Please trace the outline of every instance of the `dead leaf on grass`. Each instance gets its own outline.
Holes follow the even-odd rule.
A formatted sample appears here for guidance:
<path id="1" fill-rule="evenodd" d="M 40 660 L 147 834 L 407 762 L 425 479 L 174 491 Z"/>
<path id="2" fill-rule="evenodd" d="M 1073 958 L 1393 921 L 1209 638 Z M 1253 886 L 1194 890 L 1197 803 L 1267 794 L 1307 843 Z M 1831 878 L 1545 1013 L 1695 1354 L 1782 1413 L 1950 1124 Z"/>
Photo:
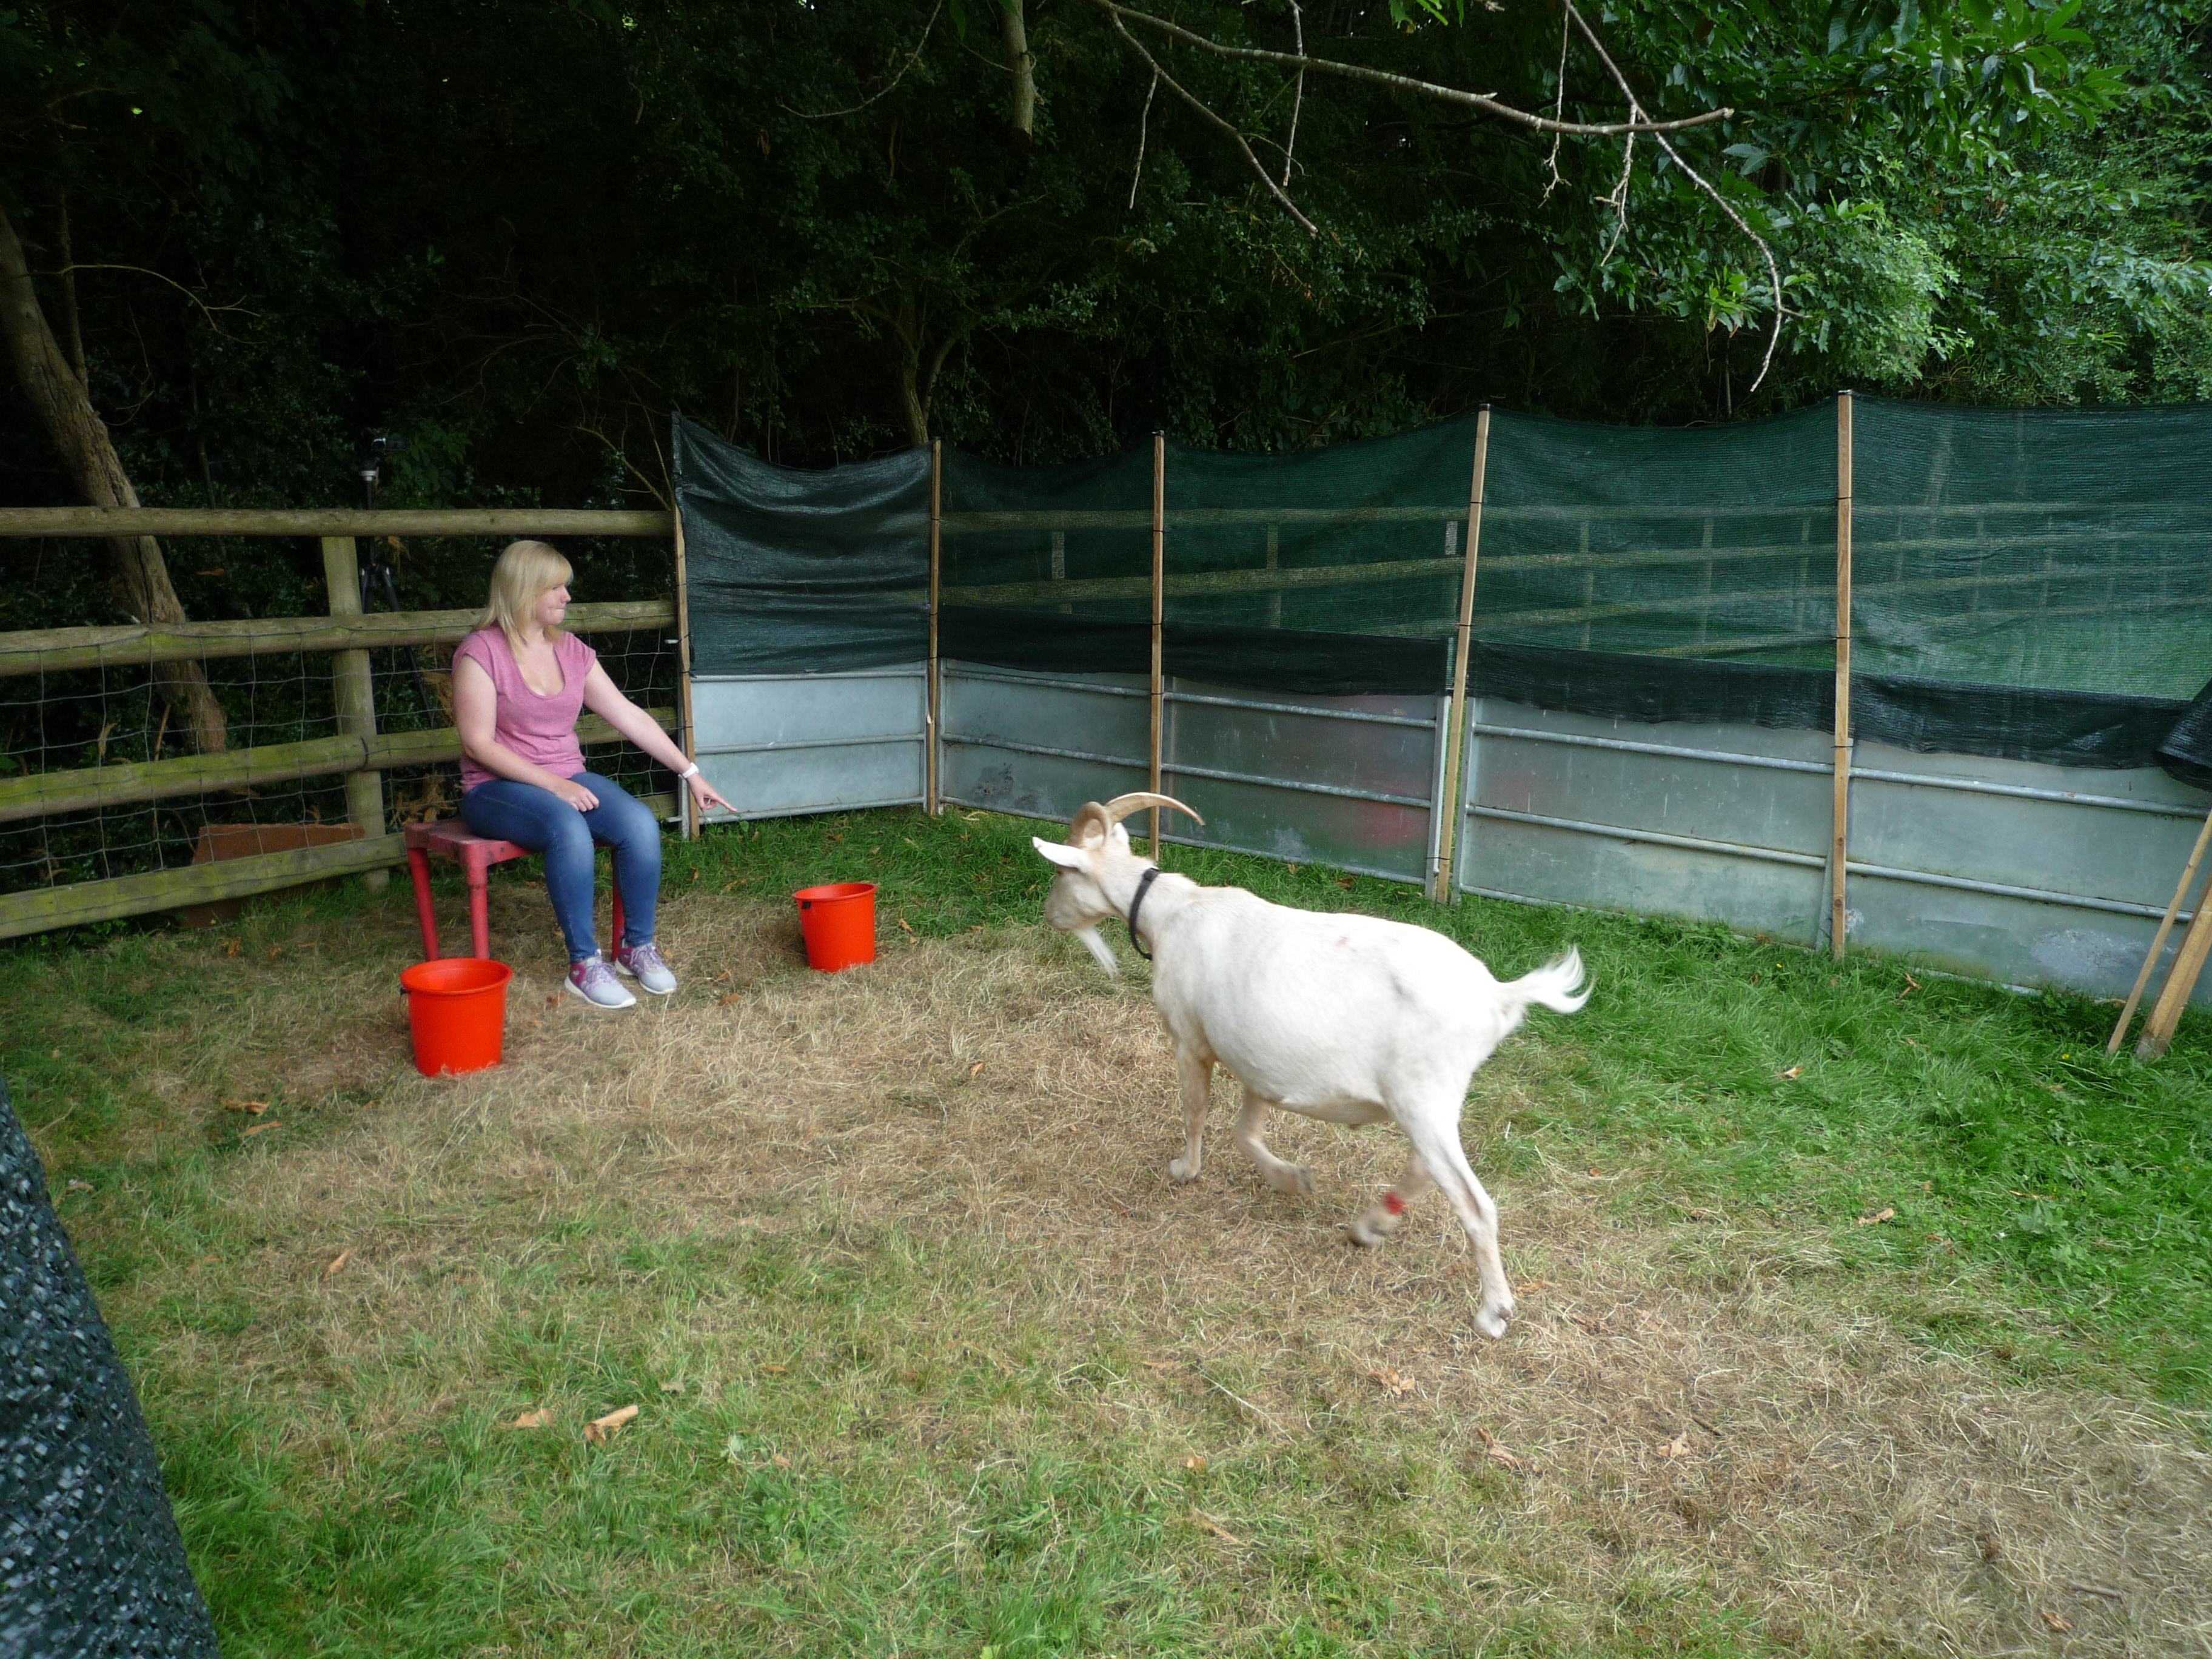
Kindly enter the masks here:
<path id="1" fill-rule="evenodd" d="M 223 1102 L 226 1109 L 240 1111 L 258 1115 L 268 1109 L 269 1103 L 264 1101 L 254 1101 L 240 1100 Z"/>
<path id="2" fill-rule="evenodd" d="M 349 1247 L 342 1251 L 327 1264 L 322 1271 L 322 1277 L 328 1279 L 339 1273 L 348 1263 L 353 1252 Z"/>
<path id="3" fill-rule="evenodd" d="M 1908 972 L 1905 975 L 1905 988 L 1899 992 L 1898 998 L 1900 1001 L 1909 995 L 1923 988 L 1920 983 Z"/>
<path id="4" fill-rule="evenodd" d="M 1192 1517 L 1201 1528 L 1237 1547 L 1248 1547 L 1244 1540 L 1229 1530 L 1217 1520 L 1203 1512 L 1194 1510 L 1191 1512 Z"/>
<path id="5" fill-rule="evenodd" d="M 979 1061 L 969 1068 L 968 1075 L 972 1079 L 981 1074 L 985 1069 L 986 1062 Z"/>
<path id="6" fill-rule="evenodd" d="M 1792 1080 L 1802 1075 L 1804 1067 L 1801 1065 L 1795 1065 L 1777 1073 L 1778 1079 L 1781 1080 Z"/>
<path id="7" fill-rule="evenodd" d="M 1388 1367 L 1370 1371 L 1370 1377 L 1380 1385 L 1389 1397 L 1395 1399 L 1407 1397 L 1414 1392 L 1414 1384 L 1394 1368 Z"/>
<path id="8" fill-rule="evenodd" d="M 91 1184 L 72 1177 L 67 1182 L 65 1190 L 70 1192 L 82 1191 L 89 1193 L 96 1190 Z"/>
<path id="9" fill-rule="evenodd" d="M 1863 1227 L 1887 1222 L 1893 1218 L 1896 1213 L 1893 1207 L 1886 1206 L 1877 1212 L 1856 1218 L 1856 1224 Z"/>
<path id="10" fill-rule="evenodd" d="M 231 939 L 225 941 L 224 947 L 224 955 L 228 957 L 234 957 L 240 955 L 242 948 L 242 940 L 236 939 Z"/>
<path id="11" fill-rule="evenodd" d="M 639 1416 L 641 1408 L 635 1405 L 629 1405 L 617 1409 L 592 1420 L 586 1428 L 586 1438 L 592 1443 L 603 1443 L 629 1423 Z"/>
<path id="12" fill-rule="evenodd" d="M 271 1120 L 246 1127 L 241 1132 L 242 1137 L 251 1137 L 283 1127 L 281 1121 Z"/>
<path id="13" fill-rule="evenodd" d="M 508 1426 L 519 1430 L 533 1430 L 549 1426 L 553 1418 L 550 1408 L 541 1407 L 520 1413 Z"/>
<path id="14" fill-rule="evenodd" d="M 665 1382 L 659 1385 L 661 1392 L 674 1395 L 681 1395 L 686 1391 L 686 1384 L 680 1380 Z"/>
<path id="15" fill-rule="evenodd" d="M 779 1375 L 787 1374 L 788 1370 L 787 1366 L 780 1364 L 764 1364 L 757 1368 L 764 1373 Z"/>
<path id="16" fill-rule="evenodd" d="M 1658 1449 L 1656 1455 L 1662 1459 L 1673 1460 L 1686 1458 L 1692 1455 L 1685 1432 L 1678 1434 Z"/>
<path id="17" fill-rule="evenodd" d="M 717 999 L 717 1006 L 726 1006 L 742 999 L 744 993 L 740 990 L 727 994 Z"/>
<path id="18" fill-rule="evenodd" d="M 1197 1473 L 1204 1473 L 1208 1466 L 1206 1458 L 1200 1455 L 1194 1454 L 1184 1460 L 1183 1466 L 1186 1469 Z"/>
<path id="19" fill-rule="evenodd" d="M 1528 1467 L 1527 1462 L 1501 1444 L 1489 1431 L 1477 1425 L 1476 1431 L 1483 1442 L 1487 1458 L 1510 1469 L 1519 1470 Z"/>
<path id="20" fill-rule="evenodd" d="M 2055 1611 L 2046 1609 L 2041 1611 L 2040 1616 L 2047 1628 L 2055 1632 L 2063 1632 L 2069 1631 L 2073 1628 L 2071 1621 Z"/>

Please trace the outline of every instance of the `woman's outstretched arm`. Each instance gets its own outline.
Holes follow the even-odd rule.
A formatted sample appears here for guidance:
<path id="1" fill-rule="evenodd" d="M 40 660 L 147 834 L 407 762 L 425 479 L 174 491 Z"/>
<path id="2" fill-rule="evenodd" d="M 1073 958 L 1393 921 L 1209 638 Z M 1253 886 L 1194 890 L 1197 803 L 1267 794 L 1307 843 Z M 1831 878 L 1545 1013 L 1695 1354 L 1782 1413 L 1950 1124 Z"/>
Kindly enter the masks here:
<path id="1" fill-rule="evenodd" d="M 734 810 L 647 712 L 630 701 L 595 660 L 586 682 L 583 703 L 640 750 L 678 775 L 690 772 L 688 781 L 700 809 Z"/>

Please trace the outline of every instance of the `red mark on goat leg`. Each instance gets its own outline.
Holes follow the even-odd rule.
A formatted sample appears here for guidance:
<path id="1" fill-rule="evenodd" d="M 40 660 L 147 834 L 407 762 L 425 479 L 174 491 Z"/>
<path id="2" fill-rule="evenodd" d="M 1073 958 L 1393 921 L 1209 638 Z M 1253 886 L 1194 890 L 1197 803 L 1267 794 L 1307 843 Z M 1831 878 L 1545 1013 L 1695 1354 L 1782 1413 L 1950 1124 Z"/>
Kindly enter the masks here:
<path id="1" fill-rule="evenodd" d="M 1406 1202 L 1395 1190 L 1385 1192 L 1382 1200 L 1382 1205 L 1392 1216 L 1401 1216 L 1407 1207 Z"/>

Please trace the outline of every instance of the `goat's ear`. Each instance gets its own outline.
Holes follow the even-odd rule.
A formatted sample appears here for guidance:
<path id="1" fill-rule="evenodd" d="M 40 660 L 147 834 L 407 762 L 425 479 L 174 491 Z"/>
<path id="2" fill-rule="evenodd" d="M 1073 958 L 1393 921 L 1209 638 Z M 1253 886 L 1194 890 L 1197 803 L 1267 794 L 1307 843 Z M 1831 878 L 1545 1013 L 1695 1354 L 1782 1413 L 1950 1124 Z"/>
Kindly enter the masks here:
<path id="1" fill-rule="evenodd" d="M 1049 861 L 1063 868 L 1078 869 L 1085 867 L 1088 862 L 1088 849 L 1032 836 L 1032 843 L 1038 852 Z"/>

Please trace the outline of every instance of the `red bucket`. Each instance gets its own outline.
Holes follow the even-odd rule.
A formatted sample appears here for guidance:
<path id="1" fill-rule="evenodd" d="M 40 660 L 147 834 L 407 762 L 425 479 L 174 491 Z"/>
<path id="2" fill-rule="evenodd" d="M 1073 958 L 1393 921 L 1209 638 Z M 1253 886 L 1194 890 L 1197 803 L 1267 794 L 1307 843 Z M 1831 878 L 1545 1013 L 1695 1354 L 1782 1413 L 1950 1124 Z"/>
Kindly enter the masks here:
<path id="1" fill-rule="evenodd" d="M 507 990 L 514 972 L 507 964 L 489 959 L 461 957 L 424 962 L 404 970 L 400 979 L 408 1000 L 416 1066 L 424 1075 L 459 1074 L 494 1066 L 501 1063 Z"/>
<path id="2" fill-rule="evenodd" d="M 875 960 L 874 883 L 858 882 L 828 884 L 799 890 L 793 896 L 799 906 L 809 965 L 822 971 L 836 971 Z"/>

